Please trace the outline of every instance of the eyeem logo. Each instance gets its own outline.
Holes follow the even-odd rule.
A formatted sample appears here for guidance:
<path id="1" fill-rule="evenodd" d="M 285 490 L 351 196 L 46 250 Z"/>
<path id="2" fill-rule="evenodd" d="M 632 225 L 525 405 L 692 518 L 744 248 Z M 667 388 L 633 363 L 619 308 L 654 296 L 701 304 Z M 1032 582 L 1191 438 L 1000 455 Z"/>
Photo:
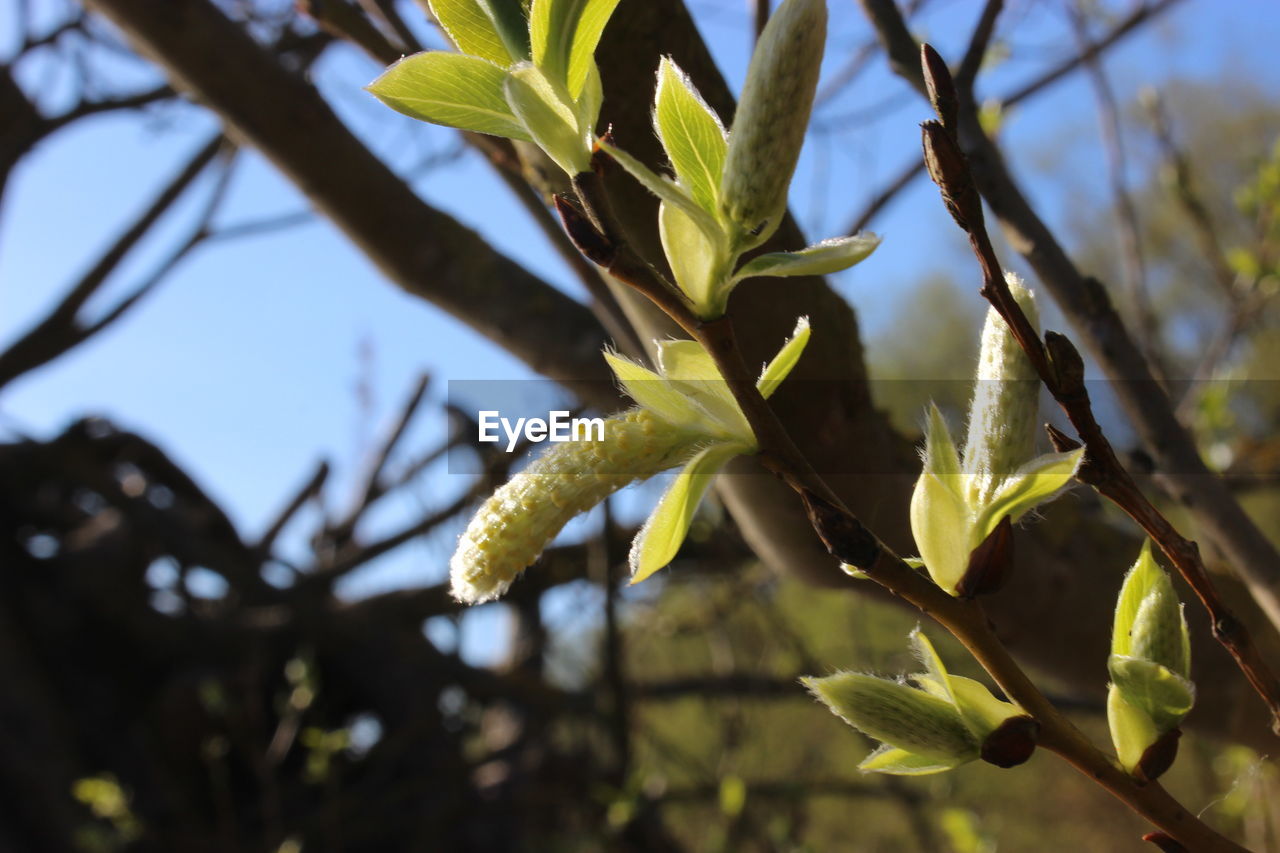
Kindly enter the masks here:
<path id="1" fill-rule="evenodd" d="M 537 443 L 544 441 L 560 442 L 577 441 L 604 441 L 605 422 L 603 418 L 572 418 L 570 410 L 550 411 L 547 418 L 518 418 L 512 423 L 511 419 L 502 417 L 497 410 L 478 411 L 478 441 L 484 443 L 498 443 L 501 439 L 499 431 L 506 436 L 506 452 L 512 452 L 521 437 L 530 442 Z"/>

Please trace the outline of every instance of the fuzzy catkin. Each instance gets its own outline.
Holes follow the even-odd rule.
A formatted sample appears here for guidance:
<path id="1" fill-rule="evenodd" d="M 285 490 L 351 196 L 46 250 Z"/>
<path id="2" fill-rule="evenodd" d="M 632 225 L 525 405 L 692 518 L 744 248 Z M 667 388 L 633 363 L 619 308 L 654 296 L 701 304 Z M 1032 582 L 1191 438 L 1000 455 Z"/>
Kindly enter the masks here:
<path id="1" fill-rule="evenodd" d="M 756 45 L 730 134 L 720 192 L 722 213 L 760 243 L 777 228 L 785 209 L 787 192 L 805 136 L 822 59 L 826 32 L 827 13 L 825 0 L 787 0 L 771 16 Z"/>
<path id="2" fill-rule="evenodd" d="M 962 464 L 971 505 L 983 505 L 1004 479 L 1033 457 L 1039 394 L 1039 380 L 1035 369 L 999 314 L 993 307 L 988 312 L 982 335 L 979 361 Z M 1006 278 L 1010 290 L 1035 330 L 1039 329 L 1038 312 L 1033 293 L 1011 272 Z"/>
<path id="3" fill-rule="evenodd" d="M 534 562 L 548 544 L 573 517 L 597 505 L 623 486 L 652 476 L 685 460 L 694 452 L 701 435 L 673 427 L 639 407 L 605 420 L 604 441 L 577 441 L 554 444 L 483 503 L 460 538 L 451 562 L 451 594 L 459 601 L 476 604 L 502 595 L 518 574 Z"/>

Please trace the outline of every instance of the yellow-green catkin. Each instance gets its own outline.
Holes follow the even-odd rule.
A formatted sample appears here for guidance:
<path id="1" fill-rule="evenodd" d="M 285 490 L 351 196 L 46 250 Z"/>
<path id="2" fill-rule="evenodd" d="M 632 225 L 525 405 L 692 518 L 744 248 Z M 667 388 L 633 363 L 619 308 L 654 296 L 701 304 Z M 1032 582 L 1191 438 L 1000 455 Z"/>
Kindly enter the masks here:
<path id="1" fill-rule="evenodd" d="M 756 45 L 730 134 L 721 186 L 721 209 L 725 217 L 739 228 L 741 241 L 753 245 L 760 243 L 776 230 L 785 210 L 787 193 L 806 132 L 823 55 L 827 17 L 826 0 L 786 0 L 770 18 Z"/>
<path id="2" fill-rule="evenodd" d="M 605 420 L 604 441 L 575 441 L 554 444 L 485 501 L 462 534 L 450 563 L 452 595 L 461 602 L 476 603 L 491 600 L 503 594 L 518 574 L 534 562 L 549 543 L 573 517 L 596 506 L 619 489 L 635 481 L 648 478 L 687 459 L 700 440 L 697 434 L 671 426 L 639 407 Z"/>
<path id="3" fill-rule="evenodd" d="M 1039 394 L 1039 382 L 1035 369 L 999 314 L 992 308 L 988 312 L 982 335 L 979 361 L 962 464 L 970 505 L 979 506 L 985 503 L 1004 479 L 1033 457 Z M 1039 331 L 1038 311 L 1033 294 L 1016 275 L 1009 273 L 1006 282 L 1033 327 Z"/>

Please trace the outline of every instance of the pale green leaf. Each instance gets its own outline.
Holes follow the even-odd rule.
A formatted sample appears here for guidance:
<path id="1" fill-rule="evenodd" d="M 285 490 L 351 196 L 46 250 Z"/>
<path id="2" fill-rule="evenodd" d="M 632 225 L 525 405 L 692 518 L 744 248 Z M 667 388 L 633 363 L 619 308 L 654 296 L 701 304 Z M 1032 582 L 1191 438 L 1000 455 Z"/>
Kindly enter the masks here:
<path id="1" fill-rule="evenodd" d="M 483 0 L 430 0 L 430 9 L 453 43 L 461 53 L 484 59 L 505 68 L 513 63 L 515 59 L 505 45 Z"/>
<path id="2" fill-rule="evenodd" d="M 606 352 L 604 357 L 627 393 L 637 403 L 669 423 L 678 426 L 689 426 L 700 425 L 705 414 L 661 377 L 638 364 L 614 353 Z"/>
<path id="3" fill-rule="evenodd" d="M 517 61 L 527 61 L 531 58 L 528 14 L 529 0 L 477 0 L 486 11 L 498 34 L 511 57 Z"/>
<path id="4" fill-rule="evenodd" d="M 710 213 L 715 214 L 718 207 L 718 193 L 727 144 L 725 131 L 718 117 L 703 100 L 687 77 L 670 58 L 664 57 L 659 67 L 654 112 L 655 128 L 679 180 L 688 190 L 696 202 Z"/>
<path id="5" fill-rule="evenodd" d="M 533 0 L 530 11 L 529 29 L 533 61 L 556 85 L 562 86 L 574 100 L 580 95 L 594 60 L 594 52 L 606 24 L 619 0 Z"/>
<path id="6" fill-rule="evenodd" d="M 925 757 L 948 762 L 968 760 L 978 757 L 978 744 L 951 703 L 924 691 L 896 682 L 858 673 L 843 672 L 829 677 L 800 679 L 807 688 L 836 714 L 863 733 L 885 743 Z"/>
<path id="7" fill-rule="evenodd" d="M 590 153 L 585 138 L 578 130 L 578 119 L 570 105 L 566 104 L 539 69 L 522 62 L 512 70 L 506 82 L 506 98 L 512 110 L 525 126 L 535 142 L 570 176 L 587 171 L 590 167 Z"/>
<path id="8" fill-rule="evenodd" d="M 687 534 L 697 507 L 717 472 L 733 457 L 750 450 L 738 444 L 712 444 L 693 456 L 675 478 L 635 538 L 630 552 L 631 584 L 639 583 L 670 563 L 677 553 Z"/>
<path id="9" fill-rule="evenodd" d="M 955 706 L 956 700 L 948 680 L 948 672 L 931 642 L 918 626 L 909 634 L 909 641 L 917 657 L 927 670 L 921 681 L 926 679 L 930 687 L 930 692 Z"/>
<path id="10" fill-rule="evenodd" d="M 567 83 L 570 94 L 575 98 L 579 97 L 590 74 L 595 65 L 594 54 L 604 29 L 620 0 L 585 0 L 581 7 L 568 51 L 567 68 Z"/>
<path id="11" fill-rule="evenodd" d="M 961 758 L 947 760 L 915 754 L 903 749 L 883 744 L 859 763 L 858 769 L 864 772 L 877 772 L 891 775 L 912 776 L 928 775 L 948 771 L 973 759 Z"/>
<path id="12" fill-rule="evenodd" d="M 986 686 L 976 680 L 960 676 L 948 675 L 948 681 L 957 706 L 963 718 L 970 729 L 979 740 L 984 740 L 1000 725 L 1008 719 L 1026 713 L 1016 705 L 997 699 Z"/>
<path id="13" fill-rule="evenodd" d="M 717 248 L 679 206 L 674 206 L 664 201 L 660 203 L 659 216 L 660 235 L 664 253 L 676 279 L 676 283 L 702 313 L 714 314 L 713 297 L 713 278 L 719 265 Z"/>
<path id="14" fill-rule="evenodd" d="M 968 507 L 952 488 L 936 475 L 924 470 L 916 483 L 910 505 L 910 518 L 913 535 L 928 572 L 938 586 L 953 595 L 967 568 L 970 554 L 973 547 L 971 522 Z"/>
<path id="15" fill-rule="evenodd" d="M 585 84 L 575 103 L 575 111 L 579 131 L 585 140 L 594 140 L 596 126 L 598 121 L 603 98 L 602 83 L 598 68 L 593 64 L 590 68 Z"/>
<path id="16" fill-rule="evenodd" d="M 1007 514 L 1015 523 L 1028 511 L 1051 500 L 1070 484 L 1083 456 L 1084 448 L 1071 451 L 1042 455 L 1024 464 L 1002 482 L 983 509 L 983 514 L 978 526 L 978 541 L 984 539 Z"/>
<path id="17" fill-rule="evenodd" d="M 1108 669 L 1113 682 L 1128 702 L 1140 708 L 1148 714 L 1162 731 L 1172 728 L 1191 710 L 1195 699 L 1194 684 L 1161 664 L 1145 659 L 1113 655 L 1108 659 Z"/>
<path id="18" fill-rule="evenodd" d="M 760 276 L 788 277 L 793 276 L 827 275 L 852 267 L 870 255 L 881 242 L 881 238 L 873 234 L 861 234 L 853 236 L 836 238 L 816 244 L 795 252 L 770 253 L 758 256 L 739 269 L 733 276 L 734 281 Z"/>
<path id="19" fill-rule="evenodd" d="M 1144 541 L 1139 557 L 1124 578 L 1118 599 L 1114 619 L 1111 651 L 1113 655 L 1129 656 L 1130 652 L 1132 627 L 1142 603 L 1162 572 L 1152 556 L 1150 539 Z"/>
<path id="20" fill-rule="evenodd" d="M 513 112 L 504 94 L 507 71 L 481 58 L 435 51 L 410 55 L 390 67 L 366 88 L 389 107 L 414 118 L 455 128 L 528 141 L 532 138 L 519 118 Z"/>
<path id="21" fill-rule="evenodd" d="M 1134 772 L 1146 751 L 1161 736 L 1155 724 L 1146 712 L 1126 701 L 1121 691 L 1114 684 L 1109 687 L 1107 702 L 1107 716 L 1112 739 L 1121 766 L 1130 774 Z"/>
<path id="22" fill-rule="evenodd" d="M 763 397 L 768 400 L 786 378 L 798 362 L 811 336 L 811 328 L 807 317 L 802 317 L 798 320 L 792 335 L 784 344 L 776 355 L 765 367 L 757 382 L 757 387 Z"/>
<path id="23" fill-rule="evenodd" d="M 936 405 L 931 402 L 929 406 L 925 428 L 924 469 L 936 475 L 959 495 L 965 493 L 958 480 L 961 473 L 961 465 L 958 451 L 950 433 L 946 419 Z"/>
<path id="24" fill-rule="evenodd" d="M 755 445 L 754 436 L 742 412 L 710 355 L 699 343 L 687 340 L 667 340 L 656 343 L 659 372 L 677 390 L 696 402 L 725 435 Z"/>
<path id="25" fill-rule="evenodd" d="M 638 160 L 615 146 L 602 139 L 598 142 L 602 148 L 643 186 L 663 201 L 677 207 L 697 225 L 714 245 L 723 244 L 727 239 L 722 228 L 716 219 L 695 202 L 687 190 L 669 179 L 655 173 Z"/>

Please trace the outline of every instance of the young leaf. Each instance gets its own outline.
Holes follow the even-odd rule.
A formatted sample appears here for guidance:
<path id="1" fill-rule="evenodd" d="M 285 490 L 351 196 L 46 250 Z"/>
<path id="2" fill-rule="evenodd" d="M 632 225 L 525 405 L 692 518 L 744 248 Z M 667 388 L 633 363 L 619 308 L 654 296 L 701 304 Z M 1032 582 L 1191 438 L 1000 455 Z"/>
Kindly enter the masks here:
<path id="1" fill-rule="evenodd" d="M 1070 484 L 1085 451 L 1081 448 L 1073 451 L 1045 454 L 1026 463 L 1009 476 L 999 487 L 984 508 L 978 529 L 978 540 L 984 539 L 1007 514 L 1015 522 L 1023 515 L 1035 507 L 1051 500 Z"/>
<path id="2" fill-rule="evenodd" d="M 461 53 L 487 60 L 505 68 L 513 63 L 515 59 L 505 45 L 483 0 L 430 0 L 430 9 L 453 43 Z"/>
<path id="3" fill-rule="evenodd" d="M 870 255 L 882 240 L 875 234 L 860 234 L 855 236 L 836 238 L 819 243 L 796 252 L 771 253 L 758 256 L 738 270 L 733 277 L 734 281 L 760 276 L 784 277 L 789 276 L 825 275 L 841 271 L 855 265 Z"/>
<path id="4" fill-rule="evenodd" d="M 938 586 L 953 595 L 967 568 L 970 552 L 974 545 L 971 539 L 971 524 L 968 507 L 948 483 L 926 469 L 917 481 L 910 503 L 910 522 L 916 544 L 928 572 Z"/>
<path id="5" fill-rule="evenodd" d="M 639 404 L 670 424 L 684 426 L 700 425 L 704 413 L 689 401 L 684 395 L 677 391 L 663 378 L 630 360 L 606 351 L 605 359 L 629 396 Z"/>
<path id="6" fill-rule="evenodd" d="M 571 97 L 578 98 L 582 91 L 591 71 L 595 66 L 594 54 L 604 29 L 620 0 L 586 0 L 582 4 L 568 53 L 567 66 L 567 84 Z"/>
<path id="7" fill-rule="evenodd" d="M 669 57 L 663 57 L 660 65 L 655 99 L 654 122 L 657 133 L 679 179 L 701 207 L 714 215 L 717 209 L 719 187 L 727 145 L 725 132 L 718 117 L 703 100 L 687 77 Z"/>
<path id="8" fill-rule="evenodd" d="M 978 744 L 951 703 L 923 691 L 892 681 L 863 674 L 844 672 L 829 677 L 801 679 L 806 687 L 835 713 L 851 725 L 871 737 L 937 763 L 959 763 L 978 758 Z"/>
<path id="9" fill-rule="evenodd" d="M 697 507 L 719 469 L 732 458 L 751 449 L 738 444 L 720 443 L 704 448 L 688 461 L 664 494 L 633 542 L 630 554 L 631 584 L 639 583 L 670 563 L 674 558 L 685 538 Z"/>
<path id="10" fill-rule="evenodd" d="M 710 355 L 698 342 L 685 340 L 670 340 L 657 343 L 657 359 L 660 372 L 676 390 L 682 392 L 701 407 L 713 422 L 726 433 L 754 445 L 754 436 L 742 412 Z"/>
<path id="11" fill-rule="evenodd" d="M 529 28 L 533 61 L 553 81 L 563 86 L 573 99 L 578 98 L 586 82 L 589 70 L 594 61 L 594 53 L 604 28 L 617 5 L 619 0 L 533 0 L 530 12 Z"/>
<path id="12" fill-rule="evenodd" d="M 571 107 L 564 102 L 541 71 L 529 64 L 523 62 L 512 70 L 506 81 L 506 99 L 515 115 L 520 119 L 536 143 L 570 176 L 587 171 L 590 167 L 590 153 L 585 139 L 578 129 L 578 118 Z"/>
<path id="13" fill-rule="evenodd" d="M 922 681 L 922 687 L 932 694 L 954 705 L 956 701 L 945 667 L 932 644 L 918 627 L 909 634 L 909 640 L 916 655 L 927 671 Z"/>
<path id="14" fill-rule="evenodd" d="M 529 0 L 476 0 L 487 12 L 493 22 L 495 29 L 511 57 L 516 61 L 527 61 L 531 58 L 528 13 Z"/>
<path id="15" fill-rule="evenodd" d="M 1113 684 L 1109 688 L 1107 702 L 1107 714 L 1110 731 L 1120 764 L 1130 774 L 1134 773 L 1147 749 L 1160 737 L 1154 723 L 1146 712 L 1126 701 L 1119 688 Z"/>
<path id="16" fill-rule="evenodd" d="M 598 143 L 607 153 L 648 190 L 663 201 L 677 207 L 697 225 L 714 245 L 720 245 L 725 239 L 724 231 L 715 218 L 696 203 L 686 190 L 667 178 L 656 174 L 640 161 L 613 145 L 602 139 Z"/>
<path id="17" fill-rule="evenodd" d="M 948 424 L 937 406 L 931 402 L 929 408 L 925 431 L 924 469 L 936 475 L 960 494 L 959 482 L 956 478 L 960 476 L 960 461 L 958 452 L 950 433 Z"/>
<path id="18" fill-rule="evenodd" d="M 877 772 L 893 775 L 914 776 L 935 774 L 953 769 L 969 760 L 965 758 L 946 760 L 918 755 L 903 749 L 884 744 L 859 763 L 858 769 L 864 772 Z"/>
<path id="19" fill-rule="evenodd" d="M 432 51 L 411 55 L 391 66 L 366 89 L 393 109 L 417 119 L 456 128 L 527 141 L 532 138 L 509 105 L 503 93 L 507 72 L 487 60 L 459 54 Z"/>
<path id="20" fill-rule="evenodd" d="M 1140 658 L 1113 656 L 1108 660 L 1108 668 L 1114 684 L 1123 694 L 1128 702 L 1146 712 L 1156 723 L 1162 732 L 1175 726 L 1193 708 L 1195 697 L 1194 684 L 1161 664 Z"/>
<path id="21" fill-rule="evenodd" d="M 1152 588 L 1158 581 L 1162 572 L 1152 556 L 1150 539 L 1144 541 L 1139 557 L 1124 579 L 1117 603 L 1113 626 L 1112 655 L 1130 656 L 1132 629 L 1142 603 Z"/>
<path id="22" fill-rule="evenodd" d="M 678 286 L 690 299 L 700 312 L 714 313 L 716 307 L 712 304 L 714 277 L 718 266 L 719 252 L 706 235 L 679 207 L 662 201 L 659 210 L 659 228 L 664 254 L 670 264 Z"/>
<path id="23" fill-rule="evenodd" d="M 763 397 L 769 398 L 793 369 L 806 347 L 811 335 L 811 331 L 808 317 L 800 317 L 791 336 L 775 356 L 765 367 L 757 383 L 757 388 Z"/>

